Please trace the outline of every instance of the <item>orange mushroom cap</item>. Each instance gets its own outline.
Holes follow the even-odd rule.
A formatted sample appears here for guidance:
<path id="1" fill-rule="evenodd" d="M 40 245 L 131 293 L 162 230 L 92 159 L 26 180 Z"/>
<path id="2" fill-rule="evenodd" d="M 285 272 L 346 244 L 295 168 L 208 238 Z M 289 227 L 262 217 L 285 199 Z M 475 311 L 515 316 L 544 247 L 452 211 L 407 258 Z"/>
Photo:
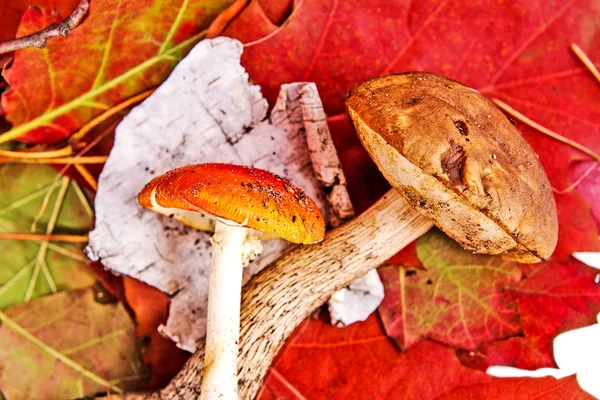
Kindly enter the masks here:
<path id="1" fill-rule="evenodd" d="M 319 242 L 324 238 L 325 226 L 324 219 L 315 203 L 300 189 L 289 182 L 267 171 L 244 166 L 214 163 L 185 166 L 168 172 L 154 179 L 145 186 L 138 196 L 139 204 L 152 210 L 152 196 L 160 207 L 206 213 L 225 220 L 234 222 L 243 226 L 280 237 L 294 243 L 306 244 Z"/>

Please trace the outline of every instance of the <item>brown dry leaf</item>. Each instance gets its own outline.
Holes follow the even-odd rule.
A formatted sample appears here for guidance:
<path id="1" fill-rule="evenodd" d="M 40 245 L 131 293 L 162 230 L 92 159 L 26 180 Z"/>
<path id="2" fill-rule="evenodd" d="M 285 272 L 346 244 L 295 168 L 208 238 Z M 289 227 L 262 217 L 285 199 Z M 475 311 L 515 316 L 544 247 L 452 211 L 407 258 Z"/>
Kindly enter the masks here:
<path id="1" fill-rule="evenodd" d="M 58 399 L 77 398 L 101 392 L 128 390 L 140 388 L 147 375 L 139 360 L 140 347 L 136 338 L 134 324 L 122 304 L 114 302 L 103 303 L 110 297 L 108 293 L 93 287 L 59 293 L 16 306 L 0 314 L 0 390 L 9 400 L 32 399 Z"/>

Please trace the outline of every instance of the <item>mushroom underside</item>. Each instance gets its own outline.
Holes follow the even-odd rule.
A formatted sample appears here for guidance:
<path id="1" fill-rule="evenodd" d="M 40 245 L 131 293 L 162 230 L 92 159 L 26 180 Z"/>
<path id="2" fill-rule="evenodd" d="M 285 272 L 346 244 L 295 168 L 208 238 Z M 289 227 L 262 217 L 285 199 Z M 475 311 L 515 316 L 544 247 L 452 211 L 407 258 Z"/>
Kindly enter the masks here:
<path id="1" fill-rule="evenodd" d="M 492 254 L 501 254 L 507 258 L 526 263 L 540 262 L 544 258 L 534 249 L 529 248 L 506 229 L 500 221 L 496 221 L 479 209 L 470 204 L 466 200 L 446 186 L 437 178 L 425 172 L 406 158 L 361 120 L 350 107 L 348 110 L 363 144 L 390 184 L 403 195 L 412 206 L 423 215 L 429 218 L 442 230 L 465 248 L 479 253 Z"/>

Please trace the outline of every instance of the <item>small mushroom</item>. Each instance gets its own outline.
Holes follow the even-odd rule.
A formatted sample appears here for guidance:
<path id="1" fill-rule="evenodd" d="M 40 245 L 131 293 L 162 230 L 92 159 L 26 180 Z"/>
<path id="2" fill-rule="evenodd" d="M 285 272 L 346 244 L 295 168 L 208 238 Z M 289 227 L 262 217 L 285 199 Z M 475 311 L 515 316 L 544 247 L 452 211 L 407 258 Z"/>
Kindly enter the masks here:
<path id="1" fill-rule="evenodd" d="M 267 171 L 243 166 L 213 163 L 187 166 L 173 170 L 148 182 L 137 198 L 142 206 L 201 229 L 209 230 L 214 226 L 212 259 L 211 264 L 207 324 L 205 366 L 201 399 L 237 399 L 237 366 L 242 269 L 262 251 L 260 239 L 280 237 L 294 243 L 309 244 L 323 240 L 325 228 L 324 220 L 314 202 L 297 187 Z"/>
<path id="2" fill-rule="evenodd" d="M 491 102 L 474 90 L 447 78 L 424 71 L 378 77 L 364 82 L 352 89 L 346 101 L 347 110 L 363 145 L 388 181 L 412 206 L 465 248 L 479 253 L 498 254 L 523 262 L 539 262 L 549 257 L 555 248 L 558 230 L 556 207 L 548 179 L 534 151 L 507 117 Z"/>

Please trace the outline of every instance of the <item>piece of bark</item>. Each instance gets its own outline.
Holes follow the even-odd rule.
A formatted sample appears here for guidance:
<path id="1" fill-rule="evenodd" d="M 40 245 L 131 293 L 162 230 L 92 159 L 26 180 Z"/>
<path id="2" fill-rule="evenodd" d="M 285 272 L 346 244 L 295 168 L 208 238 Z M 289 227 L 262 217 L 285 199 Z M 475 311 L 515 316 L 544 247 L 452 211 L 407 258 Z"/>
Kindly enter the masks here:
<path id="1" fill-rule="evenodd" d="M 377 308 L 381 303 L 384 297 L 384 287 L 378 274 L 377 269 L 372 269 L 363 276 L 355 280 L 351 284 L 335 293 L 328 302 L 328 307 L 331 324 L 340 327 L 346 326 L 358 321 L 365 321 Z"/>
<path id="2" fill-rule="evenodd" d="M 374 205 L 358 217 L 333 231 L 328 232 L 323 242 L 315 245 L 297 247 L 252 278 L 243 288 L 242 301 L 239 371 L 239 399 L 253 399 L 261 386 L 271 362 L 293 330 L 317 307 L 322 304 L 336 291 L 348 285 L 358 277 L 375 268 L 431 228 L 432 223 L 413 209 L 399 193 L 391 189 Z M 110 398 L 141 399 L 180 399 L 197 398 L 200 390 L 204 354 L 203 347 L 199 349 L 164 390 L 156 393 L 115 395 Z"/>
<path id="3" fill-rule="evenodd" d="M 99 189 L 95 200 L 96 222 L 87 250 L 88 255 L 116 273 L 132 276 L 172 295 L 168 321 L 161 331 L 174 340 L 185 350 L 194 351 L 198 342 L 204 338 L 210 256 L 210 234 L 185 227 L 180 223 L 142 209 L 137 203 L 137 193 L 153 177 L 180 166 L 205 162 L 224 162 L 247 165 L 268 170 L 284 177 L 303 189 L 318 205 L 325 217 L 329 214 L 324 192 L 313 172 L 304 130 L 300 89 L 308 83 L 286 85 L 267 120 L 267 104 L 256 85 L 248 84 L 249 78 L 240 64 L 242 44 L 226 37 L 201 42 L 179 63 L 169 78 L 142 104 L 134 108 L 118 126 L 115 143 L 99 181 Z M 244 272 L 246 279 L 292 247 L 286 240 L 265 241 L 263 254 Z"/>
<path id="4" fill-rule="evenodd" d="M 300 90 L 301 95 L 299 99 L 301 104 L 308 147 L 313 169 L 317 178 L 324 187 L 328 202 L 331 208 L 328 223 L 332 227 L 337 227 L 356 216 L 347 189 L 345 176 L 328 128 L 325 112 L 315 85 L 305 85 Z"/>

